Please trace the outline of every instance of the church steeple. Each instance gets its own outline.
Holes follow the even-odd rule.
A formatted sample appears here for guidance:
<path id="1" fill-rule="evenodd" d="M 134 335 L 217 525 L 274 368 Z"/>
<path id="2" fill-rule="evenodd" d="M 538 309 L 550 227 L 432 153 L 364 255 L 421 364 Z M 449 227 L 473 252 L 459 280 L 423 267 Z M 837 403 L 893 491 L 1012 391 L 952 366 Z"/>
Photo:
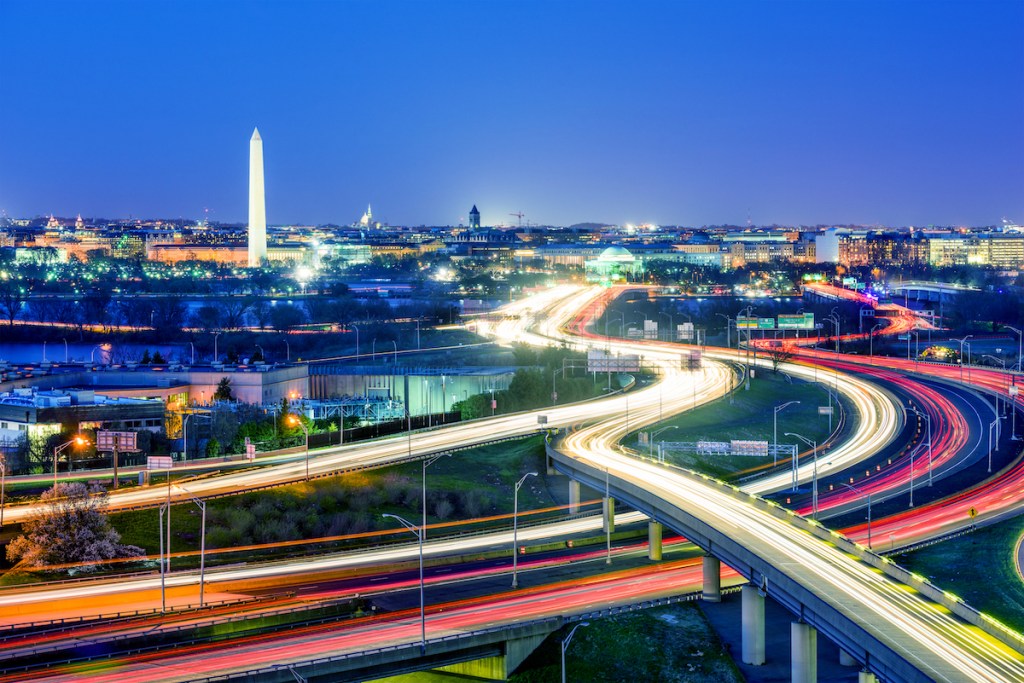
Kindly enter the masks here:
<path id="1" fill-rule="evenodd" d="M 469 227 L 472 229 L 480 229 L 480 213 L 475 204 L 474 204 L 469 214 Z"/>

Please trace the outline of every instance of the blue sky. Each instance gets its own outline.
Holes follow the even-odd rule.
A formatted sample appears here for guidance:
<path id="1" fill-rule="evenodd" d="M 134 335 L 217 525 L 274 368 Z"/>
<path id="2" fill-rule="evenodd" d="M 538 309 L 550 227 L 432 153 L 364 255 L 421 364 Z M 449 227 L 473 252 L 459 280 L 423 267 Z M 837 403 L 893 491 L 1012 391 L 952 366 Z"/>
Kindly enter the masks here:
<path id="1" fill-rule="evenodd" d="M 265 144 L 268 220 L 272 223 L 351 222 L 372 202 L 376 218 L 407 225 L 458 223 L 476 203 L 485 223 L 516 222 L 510 211 L 541 224 L 605 221 L 694 225 L 728 223 L 825 223 L 983 225 L 1024 216 L 1024 1 L 1000 2 L 528 2 L 72 2 L 0 0 L 0 93 L 0 207 L 13 216 L 47 214 L 122 217 L 199 217 L 206 207 L 214 220 L 246 220 L 248 138 L 258 124 Z"/>

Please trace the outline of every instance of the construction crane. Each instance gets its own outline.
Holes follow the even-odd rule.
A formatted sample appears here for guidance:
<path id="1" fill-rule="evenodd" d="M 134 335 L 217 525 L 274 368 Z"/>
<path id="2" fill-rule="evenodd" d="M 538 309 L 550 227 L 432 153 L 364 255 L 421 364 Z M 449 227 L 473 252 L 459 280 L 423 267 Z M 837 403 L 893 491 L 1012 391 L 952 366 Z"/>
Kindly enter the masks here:
<path id="1" fill-rule="evenodd" d="M 525 214 L 524 214 L 520 211 L 518 212 L 513 212 L 508 215 L 515 216 L 516 216 L 518 220 L 518 227 L 522 227 L 522 219 Z"/>

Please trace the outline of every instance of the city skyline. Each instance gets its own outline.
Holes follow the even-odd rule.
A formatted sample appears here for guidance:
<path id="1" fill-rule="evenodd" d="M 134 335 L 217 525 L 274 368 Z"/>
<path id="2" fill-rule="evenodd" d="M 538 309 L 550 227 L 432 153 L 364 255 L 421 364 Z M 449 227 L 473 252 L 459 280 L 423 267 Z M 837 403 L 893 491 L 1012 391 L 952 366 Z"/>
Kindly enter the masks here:
<path id="1" fill-rule="evenodd" d="M 387 224 L 465 224 L 470 205 L 483 206 L 484 224 L 514 223 L 513 211 L 535 224 L 564 225 L 575 223 L 744 224 L 987 225 L 1022 220 L 1024 60 L 1013 39 L 1024 25 L 1024 4 L 1010 2 L 944 3 L 921 12 L 919 3 L 743 4 L 718 5 L 644 3 L 638 8 L 606 4 L 509 4 L 421 6 L 399 3 L 400 12 L 364 3 L 287 5 L 201 5 L 46 4 L 6 2 L 0 11 L 6 25 L 19 27 L 0 50 L 6 82 L 22 103 L 0 112 L 0 130 L 7 142 L 0 171 L 0 205 L 9 215 L 200 216 L 207 207 L 212 221 L 245 223 L 246 161 L 241 141 L 256 125 L 272 141 L 266 168 L 269 224 L 348 223 L 371 202 Z M 33 49 L 42 42 L 77 46 L 74 51 Z M 241 50 L 248 40 L 267 49 Z"/>

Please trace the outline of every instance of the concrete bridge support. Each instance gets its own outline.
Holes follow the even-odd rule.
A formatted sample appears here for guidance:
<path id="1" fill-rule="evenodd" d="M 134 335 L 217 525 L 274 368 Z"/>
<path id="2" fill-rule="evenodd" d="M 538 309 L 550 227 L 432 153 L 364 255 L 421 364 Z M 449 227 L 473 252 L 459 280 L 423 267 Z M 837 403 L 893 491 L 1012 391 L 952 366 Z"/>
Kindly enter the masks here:
<path id="1" fill-rule="evenodd" d="M 546 638 L 546 633 L 527 637 L 509 639 L 504 642 L 504 654 L 461 663 L 439 667 L 435 670 L 456 674 L 496 681 L 505 681 L 514 671 Z"/>
<path id="2" fill-rule="evenodd" d="M 859 673 L 858 678 L 858 683 L 878 683 L 877 677 L 872 673 L 866 669 L 862 669 Z"/>
<path id="3" fill-rule="evenodd" d="M 615 500 L 609 497 L 603 499 L 603 504 L 602 508 L 603 516 L 603 520 L 602 531 L 605 533 L 613 533 L 615 528 Z"/>
<path id="4" fill-rule="evenodd" d="M 803 621 L 791 623 L 791 649 L 792 683 L 817 683 L 817 630 Z"/>
<path id="5" fill-rule="evenodd" d="M 577 481 L 570 479 L 569 482 L 569 514 L 576 514 L 579 512 L 581 497 L 581 484 Z"/>
<path id="6" fill-rule="evenodd" d="M 741 587 L 742 643 L 742 662 L 751 665 L 762 665 L 766 662 L 765 631 L 765 599 L 756 585 L 748 584 Z"/>
<path id="7" fill-rule="evenodd" d="M 649 549 L 648 556 L 649 560 L 658 561 L 662 560 L 662 550 L 663 524 L 651 520 L 648 524 Z"/>
<path id="8" fill-rule="evenodd" d="M 711 602 L 721 602 L 721 564 L 719 559 L 711 555 L 705 555 L 702 559 L 703 582 L 702 583 L 702 599 Z"/>

